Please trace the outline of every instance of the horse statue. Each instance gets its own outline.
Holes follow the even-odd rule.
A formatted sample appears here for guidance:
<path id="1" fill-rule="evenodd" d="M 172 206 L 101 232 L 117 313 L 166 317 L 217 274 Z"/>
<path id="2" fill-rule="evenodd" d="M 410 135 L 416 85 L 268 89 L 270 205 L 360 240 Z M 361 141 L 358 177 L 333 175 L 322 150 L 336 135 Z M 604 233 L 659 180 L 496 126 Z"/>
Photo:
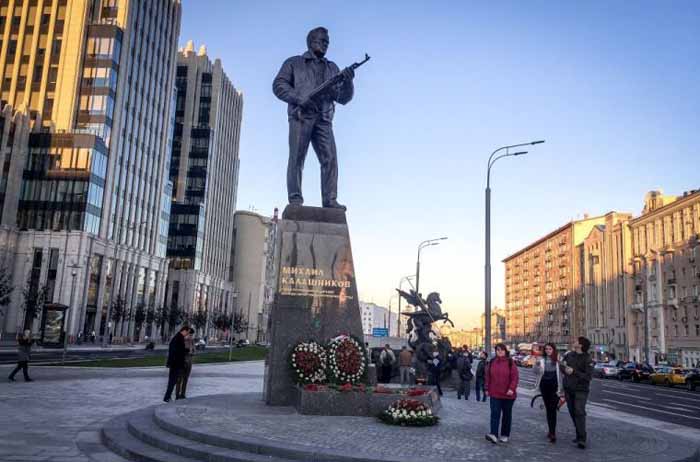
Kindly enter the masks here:
<path id="1" fill-rule="evenodd" d="M 431 292 L 425 300 L 412 289 L 407 293 L 397 288 L 398 293 L 402 297 L 410 304 L 417 308 L 416 312 L 400 314 L 408 317 L 406 333 L 409 334 L 409 344 L 414 351 L 417 351 L 420 344 L 433 343 L 439 339 L 439 335 L 432 330 L 432 323 L 438 321 L 448 322 L 454 327 L 453 323 L 449 318 L 448 313 L 443 313 L 441 306 L 442 301 L 438 292 Z"/>

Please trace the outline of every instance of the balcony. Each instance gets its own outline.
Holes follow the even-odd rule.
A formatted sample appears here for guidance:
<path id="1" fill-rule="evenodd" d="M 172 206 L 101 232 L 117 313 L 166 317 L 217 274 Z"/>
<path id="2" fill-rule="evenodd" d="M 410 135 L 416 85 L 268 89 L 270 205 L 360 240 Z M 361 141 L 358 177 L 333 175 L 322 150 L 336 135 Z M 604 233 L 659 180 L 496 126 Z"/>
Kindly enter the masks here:
<path id="1" fill-rule="evenodd" d="M 679 301 L 676 295 L 669 295 L 668 299 L 667 300 L 667 305 L 672 306 L 677 308 L 679 304 Z"/>
<path id="2" fill-rule="evenodd" d="M 629 306 L 631 311 L 643 312 L 644 306 L 643 308 L 643 304 L 640 302 L 635 302 L 637 303 L 633 303 Z"/>
<path id="3" fill-rule="evenodd" d="M 667 283 L 669 285 L 677 285 L 677 281 L 675 276 L 672 276 L 668 278 Z"/>

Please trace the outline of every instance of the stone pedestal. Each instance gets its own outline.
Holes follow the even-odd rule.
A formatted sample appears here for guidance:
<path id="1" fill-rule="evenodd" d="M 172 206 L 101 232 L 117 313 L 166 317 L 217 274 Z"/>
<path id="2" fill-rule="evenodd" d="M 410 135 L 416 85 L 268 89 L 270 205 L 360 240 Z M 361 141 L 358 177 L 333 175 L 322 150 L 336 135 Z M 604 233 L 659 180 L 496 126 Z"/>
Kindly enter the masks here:
<path id="1" fill-rule="evenodd" d="M 270 347 L 266 361 L 264 385 L 264 398 L 266 403 L 272 405 L 294 405 L 298 397 L 288 363 L 291 349 L 299 342 L 313 340 L 324 345 L 329 339 L 341 334 L 353 335 L 362 340 L 363 336 L 360 312 L 349 233 L 345 215 L 342 210 L 289 205 L 284 211 L 282 218 L 278 223 L 275 262 L 278 279 L 274 303 L 269 317 Z"/>
<path id="2" fill-rule="evenodd" d="M 394 393 L 371 393 L 354 391 L 350 392 L 342 392 L 333 390 L 309 391 L 302 388 L 297 389 L 297 395 L 296 409 L 300 414 L 309 415 L 376 417 L 396 401 L 402 399 L 410 399 L 423 402 L 436 416 L 441 408 L 441 401 L 435 387 L 427 387 L 427 393 L 419 396 L 408 396 L 404 394 Z"/>

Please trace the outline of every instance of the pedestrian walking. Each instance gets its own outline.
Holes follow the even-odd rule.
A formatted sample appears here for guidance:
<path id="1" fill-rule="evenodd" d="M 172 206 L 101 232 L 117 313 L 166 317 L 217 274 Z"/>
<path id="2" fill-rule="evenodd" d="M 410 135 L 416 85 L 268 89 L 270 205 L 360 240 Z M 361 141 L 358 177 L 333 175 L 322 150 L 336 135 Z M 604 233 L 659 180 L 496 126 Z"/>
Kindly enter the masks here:
<path id="1" fill-rule="evenodd" d="M 181 399 L 186 399 L 186 393 L 188 381 L 192 369 L 193 357 L 195 350 L 193 337 L 195 329 L 189 328 L 188 333 L 184 340 L 187 352 L 185 355 L 184 367 L 177 381 L 175 390 L 176 400 Z"/>
<path id="2" fill-rule="evenodd" d="M 469 347 L 468 345 L 463 345 L 463 346 L 462 350 L 467 352 L 468 354 L 469 360 L 472 364 L 474 361 L 474 359 L 473 352 Z"/>
<path id="3" fill-rule="evenodd" d="M 477 402 L 485 402 L 487 397 L 485 389 L 485 370 L 487 359 L 487 353 L 483 350 L 479 355 L 479 362 L 476 369 L 475 386 L 476 398 Z"/>
<path id="4" fill-rule="evenodd" d="M 411 381 L 410 376 L 410 370 L 412 366 L 413 360 L 413 355 L 412 351 L 405 346 L 403 346 L 401 351 L 399 354 L 399 364 L 401 383 L 403 385 L 409 385 Z"/>
<path id="5" fill-rule="evenodd" d="M 95 344 L 96 338 L 96 334 L 95 330 L 92 330 L 90 337 L 91 343 Z"/>
<path id="6" fill-rule="evenodd" d="M 548 432 L 547 437 L 551 443 L 556 443 L 556 428 L 559 399 L 564 395 L 563 382 L 559 365 L 558 354 L 556 347 L 553 343 L 546 343 L 544 349 L 544 356 L 539 358 L 535 364 L 533 370 L 536 376 L 535 389 L 539 388 L 546 410 L 546 415 L 548 427 Z"/>
<path id="7" fill-rule="evenodd" d="M 467 350 L 463 350 L 461 357 L 457 358 L 457 369 L 460 381 L 457 391 L 457 396 L 459 400 L 463 394 L 465 396 L 465 400 L 469 400 L 471 385 L 471 380 L 473 379 L 474 375 L 472 371 L 472 363 L 469 358 L 470 354 Z"/>
<path id="8" fill-rule="evenodd" d="M 512 411 L 519 379 L 518 369 L 509 355 L 506 345 L 499 342 L 495 347 L 496 356 L 486 365 L 485 376 L 485 388 L 490 400 L 490 433 L 485 435 L 486 439 L 494 444 L 498 442 L 507 443 L 510 437 L 512 418 Z M 500 439 L 498 436 L 500 422 Z"/>
<path id="9" fill-rule="evenodd" d="M 25 382 L 30 382 L 34 381 L 28 376 L 28 364 L 31 358 L 31 348 L 34 342 L 32 338 L 31 331 L 28 329 L 23 331 L 23 335 L 17 338 L 17 366 L 11 373 L 8 378 L 9 382 L 14 382 L 16 373 L 21 369 L 22 370 Z"/>
<path id="10" fill-rule="evenodd" d="M 581 449 L 585 449 L 587 441 L 586 424 L 586 411 L 585 409 L 589 393 L 593 370 L 593 363 L 589 351 L 591 341 L 584 337 L 578 337 L 573 346 L 573 351 L 566 354 L 560 365 L 561 372 L 564 372 L 564 388 L 568 410 L 576 429 L 576 438 L 573 442 Z"/>
<path id="11" fill-rule="evenodd" d="M 166 365 L 169 369 L 169 375 L 167 389 L 163 400 L 167 402 L 171 401 L 172 392 L 180 375 L 183 371 L 185 366 L 185 357 L 188 352 L 185 343 L 185 337 L 189 335 L 190 327 L 184 324 L 170 342 L 168 356 Z"/>
<path id="12" fill-rule="evenodd" d="M 444 362 L 440 359 L 438 350 L 432 353 L 432 358 L 428 358 L 428 368 L 430 379 L 430 383 L 435 386 L 436 386 L 440 397 L 443 393 L 441 387 L 440 381 L 442 370 L 444 366 Z"/>
<path id="13" fill-rule="evenodd" d="M 383 383 L 390 383 L 392 375 L 393 364 L 394 365 L 396 361 L 396 357 L 389 344 L 386 344 L 380 355 L 379 360 L 382 380 L 380 381 Z"/>

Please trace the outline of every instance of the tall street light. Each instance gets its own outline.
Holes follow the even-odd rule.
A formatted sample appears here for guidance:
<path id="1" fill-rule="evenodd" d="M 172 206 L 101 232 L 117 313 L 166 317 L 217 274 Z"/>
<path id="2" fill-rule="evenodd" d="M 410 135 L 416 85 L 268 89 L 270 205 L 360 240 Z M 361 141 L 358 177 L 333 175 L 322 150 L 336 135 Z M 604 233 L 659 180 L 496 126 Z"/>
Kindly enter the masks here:
<path id="1" fill-rule="evenodd" d="M 398 312 L 397 333 L 397 337 L 401 337 L 400 333 L 401 317 L 400 319 L 401 313 L 401 303 L 402 297 L 399 297 L 398 306 Z M 399 290 L 403 289 L 402 288 L 402 285 L 404 281 L 408 282 L 410 284 L 410 279 L 415 279 L 415 275 L 407 275 L 400 279 L 398 286 Z"/>
<path id="2" fill-rule="evenodd" d="M 388 336 L 390 337 L 391 335 L 391 318 L 392 310 L 391 308 L 392 304 L 392 300 L 397 297 L 399 297 L 398 293 L 395 293 L 390 296 L 388 304 L 388 318 L 387 325 L 384 327 L 387 327 Z"/>
<path id="3" fill-rule="evenodd" d="M 528 151 L 509 152 L 510 149 L 518 147 L 529 146 L 544 143 L 544 140 L 539 140 L 526 143 L 517 144 L 500 147 L 493 152 L 489 158 L 487 170 L 487 180 L 485 194 L 485 320 L 484 324 L 485 332 L 484 345 L 488 354 L 490 354 L 491 346 L 491 275 L 490 252 L 490 172 L 491 168 L 496 161 L 504 157 L 524 155 Z M 501 150 L 506 152 L 496 156 Z"/>
<path id="4" fill-rule="evenodd" d="M 417 254 L 416 275 L 416 281 L 415 290 L 416 294 L 419 294 L 420 268 L 420 258 L 421 250 L 426 247 L 432 246 L 439 245 L 439 241 L 446 240 L 448 237 L 442 237 L 423 241 L 419 244 Z"/>
<path id="5" fill-rule="evenodd" d="M 78 273 L 76 272 L 82 267 L 76 263 L 78 262 L 72 262 L 74 263 L 67 268 L 71 268 L 71 275 L 72 279 L 70 299 L 70 305 L 67 310 L 66 317 L 64 333 L 63 345 L 62 364 L 65 364 L 66 352 L 67 354 L 68 338 L 70 333 L 70 329 L 71 313 L 74 309 L 74 302 L 75 280 Z"/>

